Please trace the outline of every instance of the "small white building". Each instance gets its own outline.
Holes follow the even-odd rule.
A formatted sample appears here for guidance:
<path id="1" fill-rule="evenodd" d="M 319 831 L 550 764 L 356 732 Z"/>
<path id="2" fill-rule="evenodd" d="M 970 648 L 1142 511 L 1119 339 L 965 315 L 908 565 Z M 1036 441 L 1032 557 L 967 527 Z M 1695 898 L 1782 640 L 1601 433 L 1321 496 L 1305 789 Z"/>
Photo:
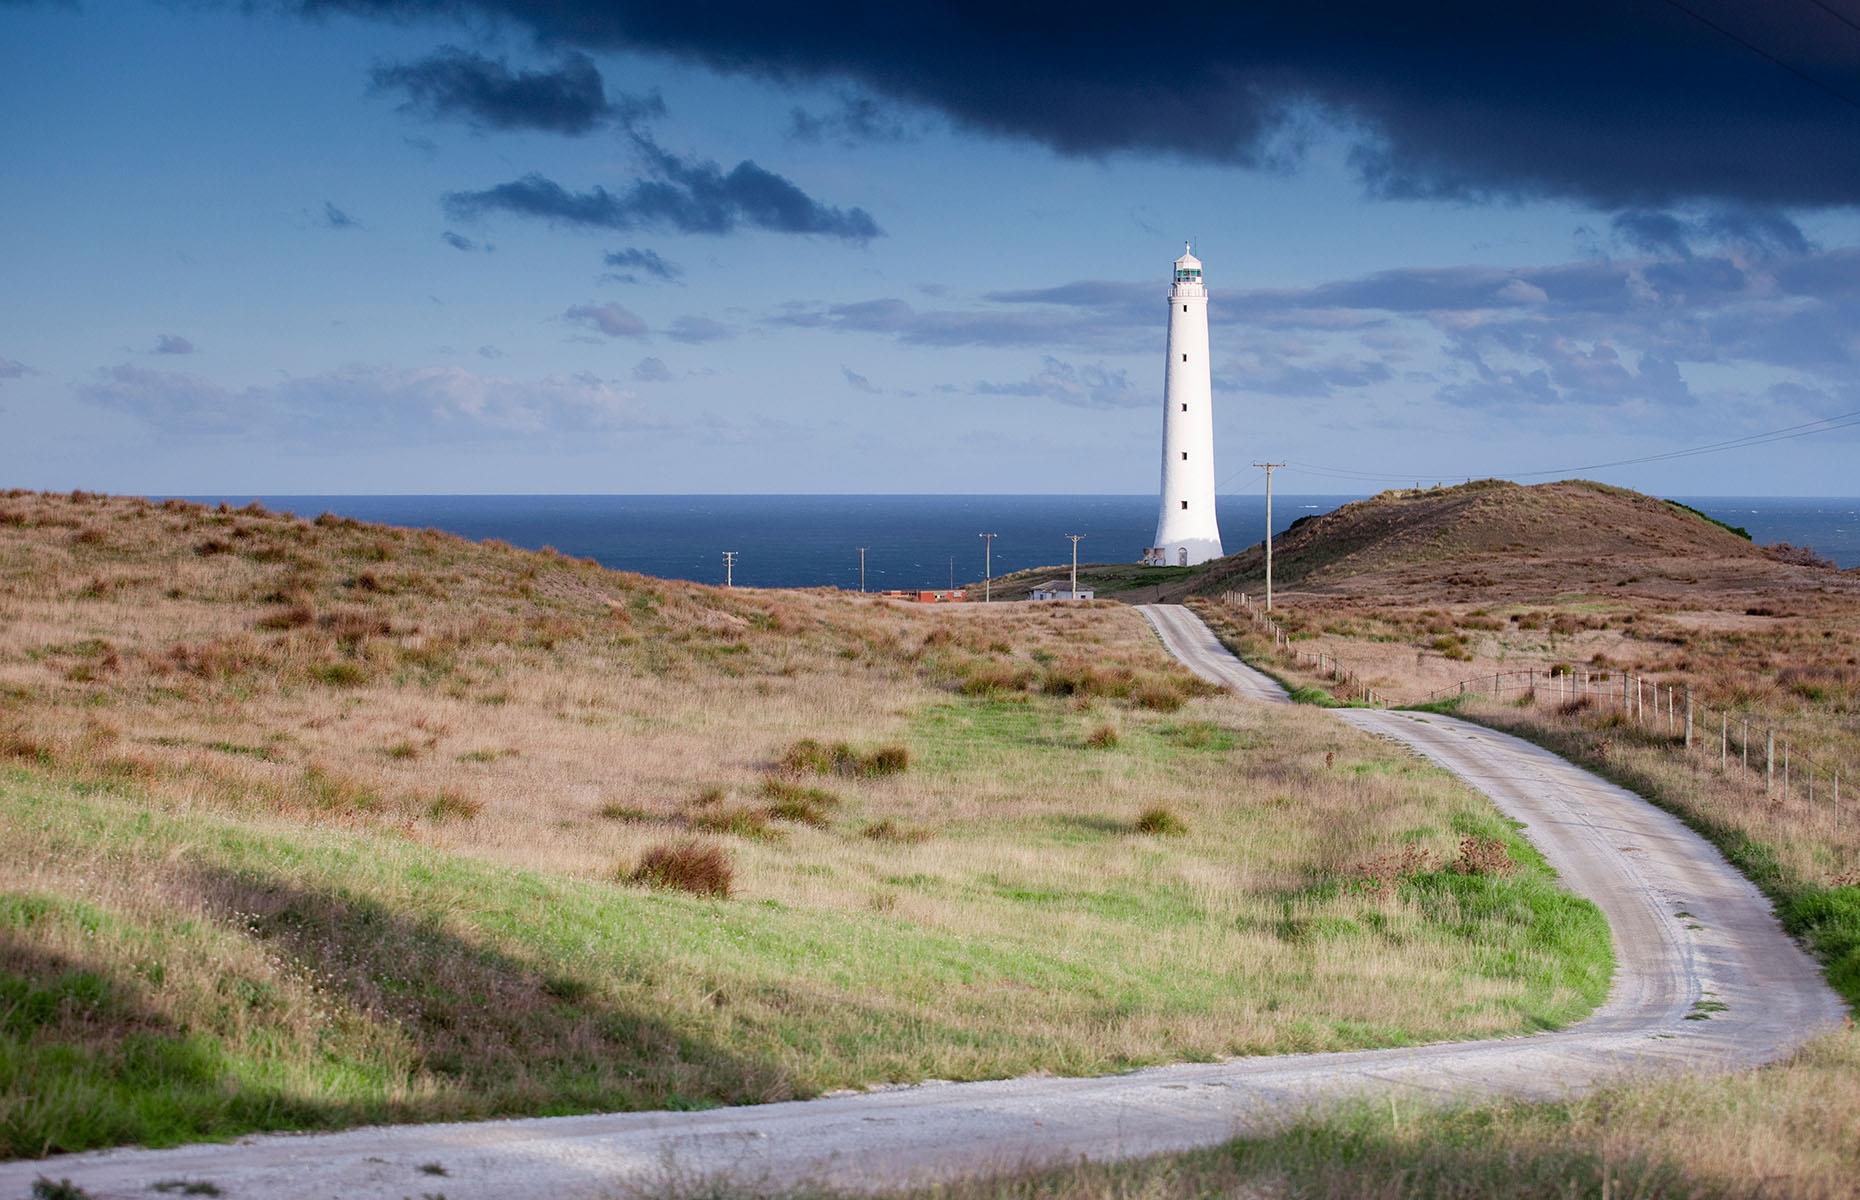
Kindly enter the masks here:
<path id="1" fill-rule="evenodd" d="M 1093 589 L 1084 587 L 1074 590 L 1067 580 L 1054 580 L 1035 585 L 1029 592 L 1029 601 L 1056 601 L 1093 600 L 1095 595 Z"/>

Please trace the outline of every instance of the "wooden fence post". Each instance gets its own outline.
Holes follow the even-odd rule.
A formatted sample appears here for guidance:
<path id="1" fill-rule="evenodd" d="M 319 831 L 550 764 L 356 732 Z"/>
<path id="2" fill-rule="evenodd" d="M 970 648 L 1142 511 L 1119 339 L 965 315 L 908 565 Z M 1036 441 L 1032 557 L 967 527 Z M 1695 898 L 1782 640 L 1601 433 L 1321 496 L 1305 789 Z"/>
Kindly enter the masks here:
<path id="1" fill-rule="evenodd" d="M 1766 732 L 1765 763 L 1765 786 L 1766 794 L 1774 790 L 1774 774 L 1775 760 L 1774 756 L 1775 744 L 1774 730 Z"/>
<path id="2" fill-rule="evenodd" d="M 1684 730 L 1684 746 L 1688 751 L 1692 750 L 1694 739 L 1694 710 L 1692 693 L 1688 685 L 1685 695 Z"/>

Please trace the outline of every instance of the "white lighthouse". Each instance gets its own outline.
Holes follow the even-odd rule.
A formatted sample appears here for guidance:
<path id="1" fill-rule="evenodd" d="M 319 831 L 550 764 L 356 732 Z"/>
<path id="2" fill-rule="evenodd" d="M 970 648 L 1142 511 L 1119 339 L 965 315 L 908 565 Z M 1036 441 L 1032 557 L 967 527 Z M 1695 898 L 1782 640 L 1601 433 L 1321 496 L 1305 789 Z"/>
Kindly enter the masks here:
<path id="1" fill-rule="evenodd" d="M 1211 380 L 1206 290 L 1202 277 L 1202 265 L 1186 245 L 1184 255 L 1175 260 L 1168 309 L 1169 316 L 1164 394 L 1160 511 L 1154 542 L 1143 558 L 1147 565 L 1195 565 L 1223 555 L 1215 507 Z"/>

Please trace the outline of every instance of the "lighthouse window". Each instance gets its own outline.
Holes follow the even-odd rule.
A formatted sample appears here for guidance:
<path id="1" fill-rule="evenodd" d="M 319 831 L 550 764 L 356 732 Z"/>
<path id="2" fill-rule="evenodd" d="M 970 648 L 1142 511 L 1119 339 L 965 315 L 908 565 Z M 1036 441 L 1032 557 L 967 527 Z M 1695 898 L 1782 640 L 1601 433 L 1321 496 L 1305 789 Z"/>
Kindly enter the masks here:
<path id="1" fill-rule="evenodd" d="M 1188 459 L 1188 453 L 1184 451 L 1185 452 L 1181 452 L 1181 458 L 1184 462 Z"/>
<path id="2" fill-rule="evenodd" d="M 1188 360 L 1188 356 L 1184 353 L 1182 356 L 1182 360 L 1185 364 Z"/>
<path id="3" fill-rule="evenodd" d="M 1180 501 L 1182 510 L 1186 510 L 1188 507 L 1188 503 L 1186 500 Z"/>
<path id="4" fill-rule="evenodd" d="M 1183 312 L 1186 313 L 1188 310 L 1188 306 L 1184 304 L 1183 308 Z"/>
<path id="5" fill-rule="evenodd" d="M 1185 402 L 1181 406 L 1181 412 L 1188 412 L 1188 406 Z"/>

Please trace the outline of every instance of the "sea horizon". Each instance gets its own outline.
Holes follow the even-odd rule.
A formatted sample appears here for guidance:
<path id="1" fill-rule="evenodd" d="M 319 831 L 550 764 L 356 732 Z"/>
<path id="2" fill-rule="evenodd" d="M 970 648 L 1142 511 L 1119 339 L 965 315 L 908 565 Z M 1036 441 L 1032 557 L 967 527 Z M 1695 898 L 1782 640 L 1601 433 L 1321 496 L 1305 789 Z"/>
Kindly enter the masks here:
<path id="1" fill-rule="evenodd" d="M 437 528 L 472 539 L 499 539 L 534 550 L 547 546 L 615 568 L 658 577 L 716 583 L 724 579 L 723 552 L 734 551 L 733 581 L 741 586 L 859 588 L 859 547 L 864 546 L 866 589 L 945 587 L 982 579 L 984 572 L 982 533 L 995 533 L 989 571 L 994 575 L 1069 562 L 1068 533 L 1082 533 L 1080 563 L 1135 562 L 1153 535 L 1157 504 L 1155 493 L 216 493 L 184 496 L 197 502 L 242 504 L 254 501 L 307 518 L 326 512 L 387 524 Z M 1860 566 L 1860 497 L 1667 496 L 1750 533 L 1759 544 L 1786 542 L 1810 547 L 1845 569 Z M 1224 548 L 1229 554 L 1260 542 L 1266 520 L 1263 494 L 1216 497 Z M 1272 514 L 1275 535 L 1297 521 L 1366 497 L 1370 493 L 1275 493 Z"/>

